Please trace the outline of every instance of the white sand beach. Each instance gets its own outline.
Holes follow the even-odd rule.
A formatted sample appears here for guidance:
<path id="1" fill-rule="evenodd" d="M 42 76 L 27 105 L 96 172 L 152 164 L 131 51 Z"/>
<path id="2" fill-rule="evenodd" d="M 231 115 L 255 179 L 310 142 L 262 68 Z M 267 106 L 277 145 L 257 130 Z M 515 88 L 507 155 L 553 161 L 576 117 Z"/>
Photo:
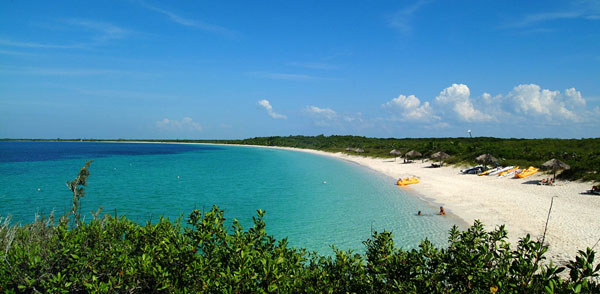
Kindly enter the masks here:
<path id="1" fill-rule="evenodd" d="M 392 159 L 374 158 L 337 153 L 331 153 L 313 150 L 290 148 L 281 148 L 329 156 L 357 163 L 394 178 L 416 176 L 421 180 L 419 184 L 398 188 L 408 190 L 421 195 L 428 200 L 438 205 L 444 206 L 445 210 L 457 216 L 470 225 L 477 219 L 481 220 L 489 230 L 504 223 L 509 234 L 509 240 L 515 249 L 519 238 L 529 234 L 536 239 L 542 236 L 552 198 L 555 196 L 545 241 L 549 244 L 548 256 L 555 262 L 562 263 L 574 257 L 578 251 L 594 245 L 600 237 L 600 196 L 581 195 L 580 193 L 591 188 L 592 183 L 570 182 L 558 182 L 556 186 L 540 186 L 535 183 L 548 175 L 541 172 L 524 179 L 502 178 L 491 176 L 464 175 L 459 173 L 459 168 L 448 166 L 437 168 L 429 168 L 430 162 L 417 161 L 411 164 L 403 164 L 401 158 L 397 162 Z M 391 179 L 390 186 L 395 183 Z"/>

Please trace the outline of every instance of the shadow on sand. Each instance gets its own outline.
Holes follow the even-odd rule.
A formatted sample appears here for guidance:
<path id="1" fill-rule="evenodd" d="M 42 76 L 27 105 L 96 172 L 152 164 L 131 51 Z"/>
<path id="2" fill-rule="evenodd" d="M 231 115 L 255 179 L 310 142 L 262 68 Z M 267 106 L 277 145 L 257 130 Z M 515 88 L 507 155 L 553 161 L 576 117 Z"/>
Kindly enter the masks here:
<path id="1" fill-rule="evenodd" d="M 430 165 L 428 166 L 423 167 L 426 168 L 439 168 L 443 166 L 435 165 Z"/>
<path id="2" fill-rule="evenodd" d="M 530 180 L 525 182 L 521 183 L 523 184 L 534 185 L 536 185 L 540 182 L 537 180 Z"/>

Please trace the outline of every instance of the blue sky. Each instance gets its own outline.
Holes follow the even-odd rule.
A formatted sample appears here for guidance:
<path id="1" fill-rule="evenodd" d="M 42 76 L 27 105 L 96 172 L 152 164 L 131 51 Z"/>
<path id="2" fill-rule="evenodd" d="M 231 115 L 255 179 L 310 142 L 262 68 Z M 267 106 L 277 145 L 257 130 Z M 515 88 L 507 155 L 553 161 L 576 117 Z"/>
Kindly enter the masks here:
<path id="1" fill-rule="evenodd" d="M 219 139 L 279 135 L 347 134 L 380 137 L 431 137 L 466 136 L 469 128 L 474 136 L 579 138 L 600 136 L 600 1 L 155 1 L 1 1 L 0 9 L 0 138 L 184 138 Z"/>

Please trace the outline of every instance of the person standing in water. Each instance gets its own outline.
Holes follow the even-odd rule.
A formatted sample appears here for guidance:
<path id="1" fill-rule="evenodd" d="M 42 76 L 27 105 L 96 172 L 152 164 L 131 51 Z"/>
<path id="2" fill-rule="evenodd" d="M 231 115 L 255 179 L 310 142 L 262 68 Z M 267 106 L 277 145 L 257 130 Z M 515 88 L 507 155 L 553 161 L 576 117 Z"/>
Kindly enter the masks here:
<path id="1" fill-rule="evenodd" d="M 439 215 L 443 215 L 441 216 L 446 215 L 444 208 L 441 206 L 440 205 L 440 210 L 438 214 Z"/>

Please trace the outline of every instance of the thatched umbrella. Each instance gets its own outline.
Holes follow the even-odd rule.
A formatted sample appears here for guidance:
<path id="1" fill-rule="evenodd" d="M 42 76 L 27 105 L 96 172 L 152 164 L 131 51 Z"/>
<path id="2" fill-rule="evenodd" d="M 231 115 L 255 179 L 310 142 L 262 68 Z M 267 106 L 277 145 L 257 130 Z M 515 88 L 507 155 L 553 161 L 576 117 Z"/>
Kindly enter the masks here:
<path id="1" fill-rule="evenodd" d="M 356 148 L 354 151 L 357 153 L 363 153 L 366 151 L 364 149 L 360 148 Z"/>
<path id="2" fill-rule="evenodd" d="M 559 160 L 553 158 L 553 159 L 550 160 L 542 164 L 542 168 L 547 169 L 552 169 L 553 171 L 553 181 L 555 180 L 556 176 L 556 171 L 559 170 L 563 170 L 570 169 L 569 165 Z"/>
<path id="3" fill-rule="evenodd" d="M 344 150 L 347 151 L 353 151 L 353 148 L 349 147 L 348 147 Z"/>
<path id="4" fill-rule="evenodd" d="M 479 156 L 475 159 L 475 160 L 480 163 L 483 163 L 487 169 L 487 164 L 489 163 L 498 162 L 498 159 L 493 156 L 489 154 L 483 154 Z"/>
<path id="5" fill-rule="evenodd" d="M 443 160 L 448 158 L 451 156 L 446 153 L 441 151 L 440 151 L 431 155 L 431 158 L 439 160 L 442 164 L 443 166 Z"/>
<path id="6" fill-rule="evenodd" d="M 397 158 L 398 156 L 402 154 L 402 152 L 396 149 L 394 149 L 390 151 L 389 154 L 394 155 L 397 160 Z"/>
<path id="7" fill-rule="evenodd" d="M 409 161 L 407 162 L 411 162 L 410 159 L 410 158 L 419 157 L 423 155 L 419 152 L 414 150 L 412 150 L 404 154 L 404 162 L 406 163 L 408 157 Z"/>
<path id="8" fill-rule="evenodd" d="M 412 150 L 408 152 L 404 155 L 407 158 L 420 157 L 423 155 L 419 152 L 414 150 Z"/>

